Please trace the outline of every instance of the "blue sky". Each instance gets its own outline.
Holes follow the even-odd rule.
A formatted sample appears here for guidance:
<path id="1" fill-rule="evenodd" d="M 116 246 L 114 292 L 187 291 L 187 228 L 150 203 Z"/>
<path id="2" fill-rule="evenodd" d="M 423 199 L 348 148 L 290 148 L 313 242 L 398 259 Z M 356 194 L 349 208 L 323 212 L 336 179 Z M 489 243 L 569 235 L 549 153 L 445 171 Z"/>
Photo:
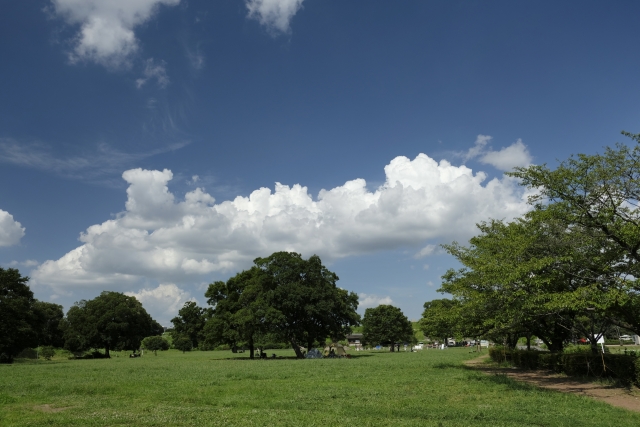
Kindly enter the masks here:
<path id="1" fill-rule="evenodd" d="M 69 306 L 76 300 L 95 297 L 101 290 L 116 290 L 137 296 L 155 317 L 166 325 L 184 302 L 193 298 L 202 304 L 207 283 L 225 279 L 251 264 L 252 259 L 279 250 L 295 250 L 306 256 L 316 253 L 340 276 L 340 286 L 360 294 L 362 310 L 382 302 L 397 305 L 412 319 L 420 318 L 423 303 L 436 297 L 441 274 L 456 263 L 437 246 L 474 235 L 474 223 L 491 218 L 512 218 L 527 211 L 523 189 L 502 174 L 515 166 L 557 162 L 573 153 L 602 151 L 603 146 L 625 141 L 619 131 L 639 132 L 640 104 L 640 32 L 635 21 L 640 12 L 638 2 L 546 2 L 258 0 L 39 0 L 16 2 L 0 1 L 0 264 L 29 275 L 36 298 Z"/>

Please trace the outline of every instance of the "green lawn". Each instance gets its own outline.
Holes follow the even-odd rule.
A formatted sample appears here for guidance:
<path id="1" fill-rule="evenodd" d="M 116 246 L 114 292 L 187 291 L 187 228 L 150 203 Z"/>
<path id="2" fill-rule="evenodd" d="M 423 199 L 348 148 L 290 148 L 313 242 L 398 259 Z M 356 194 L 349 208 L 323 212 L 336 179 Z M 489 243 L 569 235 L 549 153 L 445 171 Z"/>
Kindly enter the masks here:
<path id="1" fill-rule="evenodd" d="M 464 368 L 462 361 L 475 355 L 462 348 L 411 353 L 364 352 L 351 359 L 293 360 L 224 360 L 233 356 L 230 352 L 195 352 L 184 354 L 176 351 L 160 352 L 136 359 L 117 357 L 107 360 L 66 360 L 19 362 L 12 365 L 0 365 L 0 426 L 200 426 L 204 425 L 285 426 L 389 426 L 485 426 L 640 426 L 640 415 L 582 397 L 541 390 L 515 382 L 502 376 L 489 376 Z M 279 354 L 291 356 L 291 351 L 275 351 Z"/>

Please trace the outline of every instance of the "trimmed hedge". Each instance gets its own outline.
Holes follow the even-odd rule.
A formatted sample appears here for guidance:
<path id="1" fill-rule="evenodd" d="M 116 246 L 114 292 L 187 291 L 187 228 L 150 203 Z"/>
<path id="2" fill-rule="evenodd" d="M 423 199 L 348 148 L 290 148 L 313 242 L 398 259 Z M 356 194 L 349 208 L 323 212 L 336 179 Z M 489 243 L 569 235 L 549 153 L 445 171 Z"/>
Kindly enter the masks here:
<path id="1" fill-rule="evenodd" d="M 607 354 L 575 353 L 551 353 L 547 351 L 540 351 L 512 350 L 501 347 L 494 347 L 489 349 L 489 354 L 492 360 L 498 363 L 505 362 L 524 369 L 544 369 L 551 370 L 557 373 L 564 373 L 570 376 L 584 376 L 616 378 L 625 384 L 634 384 L 640 387 L 640 357 L 629 354 Z"/>

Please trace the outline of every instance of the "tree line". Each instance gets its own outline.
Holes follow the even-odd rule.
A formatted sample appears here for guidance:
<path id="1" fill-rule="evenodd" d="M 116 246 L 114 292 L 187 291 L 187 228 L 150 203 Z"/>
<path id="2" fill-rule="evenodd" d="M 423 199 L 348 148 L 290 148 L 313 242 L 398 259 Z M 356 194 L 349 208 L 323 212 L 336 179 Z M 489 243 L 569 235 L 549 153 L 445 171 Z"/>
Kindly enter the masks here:
<path id="1" fill-rule="evenodd" d="M 363 320 L 357 312 L 358 295 L 337 287 L 338 276 L 323 265 L 319 257 L 315 255 L 306 260 L 299 254 L 291 252 L 277 252 L 268 257 L 255 259 L 252 267 L 224 281 L 211 283 L 205 293 L 209 307 L 204 308 L 191 301 L 186 303 L 172 321 L 171 335 L 173 347 L 186 352 L 194 348 L 207 351 L 223 344 L 234 350 L 246 347 L 253 359 L 257 348 L 263 348 L 270 343 L 285 343 L 292 348 L 298 358 L 304 357 L 304 348 L 324 347 L 326 341 L 339 342 L 362 322 L 365 341 L 372 345 L 386 345 L 393 351 L 395 344 L 415 341 L 411 323 L 397 307 L 386 305 L 366 309 Z M 62 306 L 35 300 L 27 284 L 29 278 L 21 276 L 17 269 L 0 269 L 0 358 L 8 363 L 25 348 L 40 346 L 63 347 L 77 356 L 92 349 L 104 349 L 104 357 L 109 357 L 112 350 L 137 350 L 142 345 L 152 351 L 167 349 L 169 345 L 161 336 L 165 329 L 150 316 L 136 298 L 117 292 L 104 291 L 97 298 L 76 302 L 64 316 Z"/>
<path id="2" fill-rule="evenodd" d="M 442 247 L 462 264 L 462 268 L 446 271 L 440 291 L 453 297 L 426 302 L 421 327 L 426 335 L 443 338 L 457 336 L 488 338 L 514 348 L 519 338 L 536 336 L 542 340 L 551 352 L 561 352 L 566 344 L 578 338 L 586 338 L 595 352 L 599 339 L 614 328 L 622 328 L 640 335 L 640 217 L 640 136 L 622 132 L 636 143 L 633 147 L 620 144 L 606 148 L 603 154 L 572 156 L 553 169 L 543 165 L 516 168 L 506 175 L 516 178 L 531 194 L 528 200 L 532 208 L 529 213 L 512 221 L 492 220 L 478 224 L 479 233 L 465 245 L 454 242 Z"/>

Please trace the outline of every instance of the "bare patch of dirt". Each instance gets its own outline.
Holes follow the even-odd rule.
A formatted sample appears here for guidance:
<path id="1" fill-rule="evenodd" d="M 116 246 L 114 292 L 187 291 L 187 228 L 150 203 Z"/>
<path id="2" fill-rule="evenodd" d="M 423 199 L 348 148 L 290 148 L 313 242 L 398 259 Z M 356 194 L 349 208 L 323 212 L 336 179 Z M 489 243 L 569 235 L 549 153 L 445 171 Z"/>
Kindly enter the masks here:
<path id="1" fill-rule="evenodd" d="M 505 375 L 510 378 L 537 386 L 542 388 L 591 397 L 615 406 L 640 413 L 640 389 L 634 387 L 628 388 L 604 384 L 598 382 L 573 378 L 547 371 L 531 371 L 514 368 L 505 368 L 492 366 L 487 363 L 488 355 L 483 355 L 478 358 L 466 361 L 466 365 L 487 374 L 498 375 Z"/>
<path id="2" fill-rule="evenodd" d="M 36 410 L 47 413 L 57 413 L 73 408 L 71 407 L 53 407 L 49 404 L 45 404 L 41 405 L 37 405 L 33 407 Z"/>

